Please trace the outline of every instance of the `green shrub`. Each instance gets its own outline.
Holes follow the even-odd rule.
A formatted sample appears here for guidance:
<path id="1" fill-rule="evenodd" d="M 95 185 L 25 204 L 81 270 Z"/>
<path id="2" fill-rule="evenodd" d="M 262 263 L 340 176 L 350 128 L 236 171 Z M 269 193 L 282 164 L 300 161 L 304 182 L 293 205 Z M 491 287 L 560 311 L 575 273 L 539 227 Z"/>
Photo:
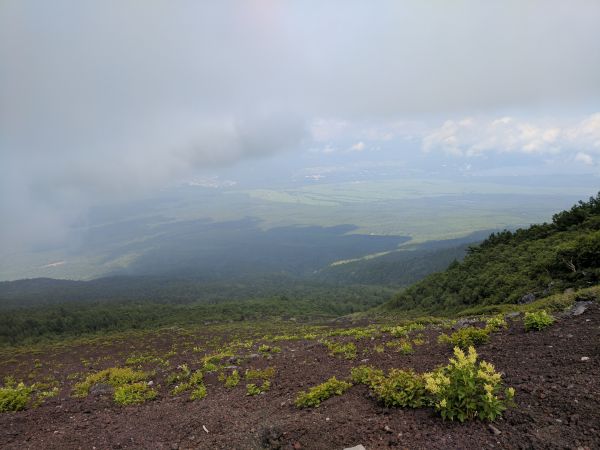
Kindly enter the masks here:
<path id="1" fill-rule="evenodd" d="M 74 395 L 77 397 L 84 397 L 88 395 L 91 387 L 96 384 L 101 383 L 105 383 L 110 385 L 115 388 L 113 398 L 117 404 L 125 405 L 139 403 L 156 398 L 156 392 L 146 383 L 148 374 L 141 371 L 136 371 L 128 367 L 126 368 L 109 368 L 88 376 L 82 382 L 78 383 L 74 386 Z"/>
<path id="2" fill-rule="evenodd" d="M 200 384 L 191 392 L 190 399 L 193 400 L 200 400 L 207 396 L 207 390 L 204 384 Z"/>
<path id="3" fill-rule="evenodd" d="M 391 341 L 386 343 L 386 346 L 393 348 L 395 348 L 396 352 L 399 352 L 405 355 L 411 354 L 415 351 L 414 350 L 411 344 L 407 341 L 402 339 L 403 340 L 395 341 Z"/>
<path id="4" fill-rule="evenodd" d="M 106 383 L 116 388 L 125 384 L 130 384 L 142 381 L 146 381 L 148 374 L 141 371 L 137 371 L 128 367 L 126 368 L 109 368 L 87 376 L 82 382 L 75 384 L 74 389 L 74 395 L 77 397 L 83 397 L 87 396 L 91 387 L 96 384 L 101 383 Z"/>
<path id="5" fill-rule="evenodd" d="M 388 332 L 395 337 L 407 337 L 410 332 L 413 331 L 422 330 L 426 327 L 422 324 L 413 322 L 405 325 L 396 326 L 392 327 L 384 327 L 382 331 Z"/>
<path id="6" fill-rule="evenodd" d="M 480 344 L 486 343 L 489 339 L 490 329 L 486 328 L 480 328 L 469 326 L 460 329 L 453 333 L 449 336 L 443 333 L 438 338 L 438 343 L 448 343 L 463 349 Z"/>
<path id="7" fill-rule="evenodd" d="M 233 371 L 230 375 L 225 378 L 224 383 L 225 387 L 228 388 L 232 388 L 238 385 L 240 380 L 240 376 L 238 371 L 237 370 L 233 370 Z"/>
<path id="8" fill-rule="evenodd" d="M 275 367 L 269 367 L 265 369 L 247 369 L 245 372 L 245 378 L 249 380 L 258 379 L 264 380 L 268 380 L 274 377 L 275 373 Z"/>
<path id="9" fill-rule="evenodd" d="M 491 317 L 486 320 L 486 328 L 493 332 L 502 329 L 506 329 L 508 326 L 506 321 L 503 315 L 501 314 Z"/>
<path id="10" fill-rule="evenodd" d="M 276 346 L 270 346 L 266 344 L 263 344 L 259 346 L 258 350 L 261 354 L 266 355 L 281 352 L 281 348 Z"/>
<path id="11" fill-rule="evenodd" d="M 373 391 L 378 399 L 386 406 L 410 407 L 415 408 L 420 407 L 427 404 L 427 394 L 423 375 L 418 374 L 411 370 L 391 369 L 386 377 L 378 378 L 371 386 Z"/>
<path id="12" fill-rule="evenodd" d="M 247 395 L 250 396 L 258 395 L 267 391 L 270 389 L 271 383 L 267 378 L 266 380 L 264 380 L 261 386 L 256 385 L 258 384 L 251 383 L 246 385 L 247 389 Z"/>
<path id="13" fill-rule="evenodd" d="M 531 312 L 525 313 L 524 320 L 525 329 L 528 331 L 539 331 L 544 329 L 551 325 L 554 321 L 554 318 L 544 310 L 536 312 Z"/>
<path id="14" fill-rule="evenodd" d="M 197 370 L 192 373 L 186 364 L 179 366 L 181 372 L 178 374 L 173 374 L 169 376 L 167 380 L 168 384 L 176 384 L 176 385 L 171 392 L 174 396 L 194 388 L 198 388 L 203 385 L 203 380 L 204 374 L 202 370 Z"/>
<path id="15" fill-rule="evenodd" d="M 323 343 L 330 351 L 330 355 L 335 356 L 342 356 L 347 359 L 355 359 L 357 355 L 357 350 L 356 346 L 353 342 L 345 343 L 340 343 L 332 341 L 323 341 Z"/>
<path id="16" fill-rule="evenodd" d="M 500 374 L 495 371 L 494 366 L 484 361 L 477 362 L 477 354 L 473 346 L 470 346 L 467 355 L 458 347 L 454 347 L 454 356 L 448 365 L 430 373 L 424 374 L 426 389 L 430 396 L 430 400 L 443 419 L 457 420 L 461 422 L 472 419 L 488 420 L 492 421 L 502 414 L 506 407 L 511 404 L 514 396 L 514 388 L 504 389 Z"/>
<path id="17" fill-rule="evenodd" d="M 5 386 L 0 388 L 0 412 L 19 411 L 24 410 L 27 406 L 30 400 L 32 392 L 32 389 L 23 383 L 8 383 Z"/>
<path id="18" fill-rule="evenodd" d="M 352 384 L 347 382 L 338 380 L 334 377 L 321 384 L 310 388 L 308 392 L 300 392 L 295 401 L 295 405 L 300 408 L 311 407 L 315 407 L 319 406 L 321 402 L 335 395 L 342 395 L 346 390 L 352 386 Z"/>
<path id="19" fill-rule="evenodd" d="M 384 376 L 383 371 L 366 365 L 362 365 L 351 369 L 351 379 L 353 383 L 359 384 L 363 384 L 371 387 L 372 386 L 380 381 Z"/>
<path id="20" fill-rule="evenodd" d="M 144 401 L 155 399 L 157 395 L 156 391 L 149 387 L 146 382 L 137 382 L 130 384 L 123 384 L 116 387 L 114 394 L 114 399 L 117 404 L 123 405 L 140 404 L 146 402 Z"/>
<path id="21" fill-rule="evenodd" d="M 356 339 L 360 339 L 369 338 L 378 334 L 380 334 L 378 330 L 372 326 L 369 327 L 344 329 L 340 330 L 335 330 L 328 333 L 328 336 L 350 336 Z"/>

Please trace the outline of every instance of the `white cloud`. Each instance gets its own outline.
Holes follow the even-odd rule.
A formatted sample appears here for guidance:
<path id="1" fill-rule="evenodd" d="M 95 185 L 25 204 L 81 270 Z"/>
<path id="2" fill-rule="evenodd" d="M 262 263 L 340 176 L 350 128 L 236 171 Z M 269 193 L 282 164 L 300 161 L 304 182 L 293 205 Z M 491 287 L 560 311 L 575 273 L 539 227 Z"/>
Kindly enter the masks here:
<path id="1" fill-rule="evenodd" d="M 596 113 L 578 122 L 556 120 L 552 121 L 526 121 L 511 117 L 504 117 L 497 119 L 477 119 L 447 120 L 442 126 L 427 133 L 422 140 L 422 147 L 425 152 L 441 151 L 451 155 L 468 157 L 489 153 L 512 153 L 548 155 L 580 152 L 579 162 L 590 164 L 587 153 L 600 153 L 600 113 Z"/>
<path id="2" fill-rule="evenodd" d="M 592 157 L 589 154 L 581 152 L 578 152 L 575 156 L 574 161 L 582 163 L 586 165 L 593 165 L 594 161 Z"/>
<path id="3" fill-rule="evenodd" d="M 350 151 L 361 152 L 364 150 L 365 150 L 366 146 L 364 142 L 361 141 L 356 143 L 350 147 Z"/>

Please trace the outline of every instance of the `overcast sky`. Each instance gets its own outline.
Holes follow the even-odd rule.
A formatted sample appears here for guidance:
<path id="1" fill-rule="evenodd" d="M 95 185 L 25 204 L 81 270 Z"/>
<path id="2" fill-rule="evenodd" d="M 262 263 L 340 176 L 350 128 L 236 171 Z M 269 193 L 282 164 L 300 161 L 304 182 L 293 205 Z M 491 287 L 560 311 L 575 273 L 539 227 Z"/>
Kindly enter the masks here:
<path id="1" fill-rule="evenodd" d="M 218 1 L 2 0 L 0 8 L 0 246 L 30 240 L 50 230 L 58 231 L 95 202 L 145 193 L 194 174 L 276 155 L 307 155 L 325 165 L 332 156 L 365 154 L 365 161 L 378 159 L 377 149 L 386 148 L 385 159 L 409 160 L 415 152 L 464 160 L 468 167 L 490 153 L 554 164 L 553 169 L 600 173 L 600 2 L 593 0 L 441 1 Z"/>

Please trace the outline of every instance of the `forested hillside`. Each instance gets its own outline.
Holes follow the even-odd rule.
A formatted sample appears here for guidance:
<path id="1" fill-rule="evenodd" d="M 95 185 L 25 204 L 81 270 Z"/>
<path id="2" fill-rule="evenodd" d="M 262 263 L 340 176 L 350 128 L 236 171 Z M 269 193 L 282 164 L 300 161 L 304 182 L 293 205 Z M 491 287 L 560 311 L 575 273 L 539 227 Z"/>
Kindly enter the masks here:
<path id="1" fill-rule="evenodd" d="M 570 288 L 586 287 L 598 283 L 600 279 L 600 192 L 596 197 L 592 197 L 586 202 L 581 201 L 570 209 L 554 215 L 551 222 L 523 229 L 493 233 L 479 245 L 471 247 L 462 262 L 454 262 L 443 272 L 432 274 L 399 294 L 382 308 L 389 310 L 451 311 L 468 308 L 472 306 L 508 303 L 515 303 L 541 297 Z"/>

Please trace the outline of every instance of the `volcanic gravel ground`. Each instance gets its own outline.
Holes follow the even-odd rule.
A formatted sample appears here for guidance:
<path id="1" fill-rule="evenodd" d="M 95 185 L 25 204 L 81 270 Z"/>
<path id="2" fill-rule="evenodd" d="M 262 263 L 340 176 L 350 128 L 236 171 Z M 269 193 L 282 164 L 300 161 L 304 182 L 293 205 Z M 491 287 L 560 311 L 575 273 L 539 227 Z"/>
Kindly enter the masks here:
<path id="1" fill-rule="evenodd" d="M 309 340 L 276 342 L 283 350 L 271 358 L 255 357 L 244 362 L 239 370 L 275 366 L 277 370 L 270 392 L 254 397 L 246 396 L 245 379 L 234 389 L 226 389 L 213 373 L 205 378 L 209 396 L 200 401 L 188 401 L 186 395 L 171 397 L 166 387 L 159 388 L 159 399 L 137 406 L 122 407 L 114 404 L 110 395 L 92 395 L 84 399 L 71 398 L 67 374 L 82 370 L 80 359 L 95 357 L 95 370 L 112 365 L 139 343 L 122 341 L 103 347 L 74 347 L 38 355 L 18 355 L 0 365 L 0 377 L 19 372 L 28 360 L 39 358 L 44 364 L 40 373 L 52 374 L 64 384 L 61 394 L 37 408 L 21 412 L 0 414 L 0 447 L 7 449 L 270 449 L 341 449 L 361 444 L 368 449 L 400 448 L 457 449 L 600 448 L 600 306 L 594 304 L 581 316 L 566 316 L 544 331 L 526 333 L 519 318 L 512 321 L 509 329 L 493 334 L 489 343 L 478 347 L 479 357 L 492 363 L 503 373 L 506 384 L 516 389 L 516 405 L 494 423 L 495 431 L 486 423 L 477 421 L 464 424 L 443 421 L 428 408 L 414 409 L 383 408 L 371 397 L 366 386 L 353 386 L 342 396 L 328 399 L 315 409 L 297 409 L 292 403 L 298 392 L 332 377 L 347 378 L 351 368 L 368 359 L 367 364 L 386 369 L 393 367 L 427 371 L 447 362 L 452 349 L 436 343 L 440 331 L 430 327 L 423 332 L 428 343 L 415 348 L 415 354 L 405 356 L 387 347 L 383 353 L 373 352 L 373 347 L 391 339 L 388 335 L 372 339 L 355 340 L 360 356 L 351 361 L 330 356 L 323 344 Z M 179 336 L 162 336 L 154 344 L 167 351 Z M 186 362 L 190 355 L 178 355 L 172 362 L 173 366 Z M 156 375 L 156 385 L 163 385 L 165 374 Z"/>

